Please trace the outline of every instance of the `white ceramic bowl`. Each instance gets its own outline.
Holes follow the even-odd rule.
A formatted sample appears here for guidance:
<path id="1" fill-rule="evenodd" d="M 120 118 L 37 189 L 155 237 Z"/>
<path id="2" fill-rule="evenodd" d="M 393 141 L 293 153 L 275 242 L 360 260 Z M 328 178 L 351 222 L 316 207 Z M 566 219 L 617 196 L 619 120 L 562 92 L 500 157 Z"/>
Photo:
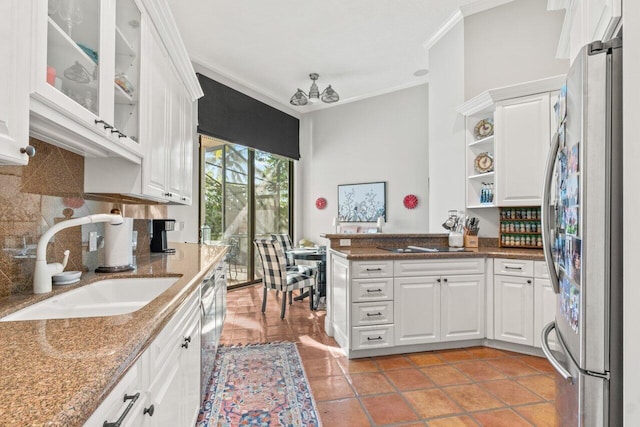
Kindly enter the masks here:
<path id="1" fill-rule="evenodd" d="M 65 271 L 63 272 L 52 276 L 53 282 L 68 282 L 78 280 L 80 279 L 82 273 L 79 271 Z"/>

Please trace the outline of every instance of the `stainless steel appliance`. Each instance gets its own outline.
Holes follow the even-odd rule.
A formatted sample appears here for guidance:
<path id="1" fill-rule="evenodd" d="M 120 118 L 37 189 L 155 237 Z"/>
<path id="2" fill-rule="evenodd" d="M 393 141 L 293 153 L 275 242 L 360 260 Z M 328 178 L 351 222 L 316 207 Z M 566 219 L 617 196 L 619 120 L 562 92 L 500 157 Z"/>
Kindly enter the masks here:
<path id="1" fill-rule="evenodd" d="M 200 287 L 201 293 L 201 402 L 206 397 L 208 383 L 214 367 L 215 358 L 226 314 L 226 289 L 227 285 L 226 278 L 227 264 L 223 262 L 211 270 L 205 277 Z"/>
<path id="2" fill-rule="evenodd" d="M 557 425 L 572 426 L 622 426 L 622 121 L 622 38 L 616 38 L 606 43 L 594 42 L 583 48 L 570 69 L 556 108 L 559 127 L 554 137 L 547 168 L 542 213 L 544 250 L 552 284 L 557 295 L 555 320 L 543 329 L 542 344 L 544 353 L 556 370 L 556 406 L 559 418 Z M 553 349 L 549 342 L 549 334 L 555 330 L 558 344 Z"/>

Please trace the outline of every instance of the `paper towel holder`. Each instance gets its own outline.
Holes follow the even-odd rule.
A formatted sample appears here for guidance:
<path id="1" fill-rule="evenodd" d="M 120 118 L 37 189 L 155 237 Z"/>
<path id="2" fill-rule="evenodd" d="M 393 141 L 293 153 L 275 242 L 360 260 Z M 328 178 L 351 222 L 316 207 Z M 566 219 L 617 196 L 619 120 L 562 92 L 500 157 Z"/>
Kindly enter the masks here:
<path id="1" fill-rule="evenodd" d="M 131 261 L 126 263 L 121 265 L 106 265 L 97 267 L 95 270 L 96 273 L 114 273 L 130 271 L 136 269 Z M 128 247 L 121 248 L 122 250 L 127 251 L 131 256 L 132 250 L 132 246 L 131 237 L 125 238 L 125 242 L 128 242 Z M 120 214 L 120 210 L 117 208 L 113 208 L 111 211 L 112 214 Z M 105 238 L 105 247 L 110 244 L 109 239 Z M 127 225 L 124 223 L 117 226 L 120 228 L 121 227 L 124 229 Z M 105 253 L 105 264 L 109 264 L 107 257 Z M 105 230 L 105 237 L 107 233 L 107 230 Z"/>

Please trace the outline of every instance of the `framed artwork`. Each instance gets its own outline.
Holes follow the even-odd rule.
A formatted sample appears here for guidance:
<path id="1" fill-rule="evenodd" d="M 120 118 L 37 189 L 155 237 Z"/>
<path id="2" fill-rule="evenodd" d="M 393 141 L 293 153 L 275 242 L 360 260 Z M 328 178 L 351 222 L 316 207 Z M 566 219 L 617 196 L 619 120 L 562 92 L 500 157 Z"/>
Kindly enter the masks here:
<path id="1" fill-rule="evenodd" d="M 386 220 L 386 182 L 375 182 L 370 183 L 338 185 L 338 217 L 341 222 L 376 222 L 378 217 L 382 217 Z"/>

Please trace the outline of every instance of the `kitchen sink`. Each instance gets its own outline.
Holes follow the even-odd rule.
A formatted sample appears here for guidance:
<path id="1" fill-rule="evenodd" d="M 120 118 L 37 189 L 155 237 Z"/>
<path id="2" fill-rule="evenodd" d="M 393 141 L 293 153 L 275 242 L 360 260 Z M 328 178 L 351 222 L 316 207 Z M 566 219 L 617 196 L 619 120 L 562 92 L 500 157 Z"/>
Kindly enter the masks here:
<path id="1" fill-rule="evenodd" d="M 9 321 L 76 318 L 121 315 L 139 310 L 166 290 L 180 278 L 177 277 L 164 277 L 160 278 L 129 278 L 101 280 L 52 297 L 27 307 L 1 318 L 0 321 Z"/>
<path id="2" fill-rule="evenodd" d="M 442 247 L 429 247 L 409 246 L 404 247 L 379 247 L 378 249 L 386 250 L 391 252 L 398 253 L 426 253 L 449 252 L 463 252 L 467 250 L 464 248 Z"/>

